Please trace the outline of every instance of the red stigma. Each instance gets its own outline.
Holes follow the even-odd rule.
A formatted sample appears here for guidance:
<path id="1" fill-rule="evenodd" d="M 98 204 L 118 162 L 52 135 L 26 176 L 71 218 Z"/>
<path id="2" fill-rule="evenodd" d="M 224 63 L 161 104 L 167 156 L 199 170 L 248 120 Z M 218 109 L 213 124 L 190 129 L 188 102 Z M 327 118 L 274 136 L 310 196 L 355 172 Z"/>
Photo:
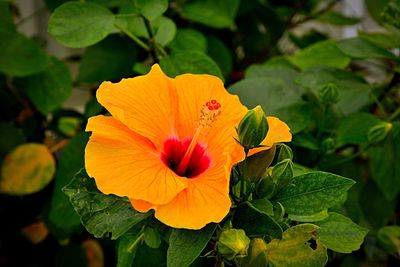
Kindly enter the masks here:
<path id="1" fill-rule="evenodd" d="M 207 104 L 205 104 L 209 111 L 210 110 L 219 110 L 217 109 L 221 108 L 221 104 L 218 102 L 216 101 L 218 100 L 212 100 L 207 102 L 205 103 Z"/>

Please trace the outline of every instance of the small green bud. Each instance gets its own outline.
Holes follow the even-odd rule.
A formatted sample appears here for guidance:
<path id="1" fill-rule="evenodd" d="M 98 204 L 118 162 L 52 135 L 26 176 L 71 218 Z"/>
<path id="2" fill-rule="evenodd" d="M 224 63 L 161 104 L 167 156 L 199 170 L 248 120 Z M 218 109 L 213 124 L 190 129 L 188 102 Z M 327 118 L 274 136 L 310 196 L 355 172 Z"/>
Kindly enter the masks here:
<path id="1" fill-rule="evenodd" d="M 394 225 L 390 226 L 387 226 L 380 228 L 377 235 L 378 239 L 378 244 L 387 252 L 400 256 L 400 226 Z"/>
<path id="2" fill-rule="evenodd" d="M 249 149 L 256 147 L 263 141 L 267 134 L 268 130 L 268 125 L 267 118 L 262 108 L 258 105 L 253 109 L 248 111 L 239 124 L 238 129 L 238 134 L 239 140 L 243 147 Z"/>
<path id="3" fill-rule="evenodd" d="M 274 182 L 272 181 L 271 177 L 267 175 L 258 182 L 256 188 L 256 193 L 257 197 L 262 198 L 267 198 L 271 197 L 274 192 L 276 186 Z"/>
<path id="4" fill-rule="evenodd" d="M 226 258 L 226 259 L 231 260 L 237 257 L 244 257 L 247 255 L 247 251 L 250 243 L 250 239 L 246 235 L 244 230 L 240 229 L 229 229 L 227 230 L 223 230 L 220 236 L 217 244 L 218 252 Z"/>
<path id="5" fill-rule="evenodd" d="M 285 144 L 281 143 L 283 144 L 278 145 L 280 146 L 280 148 L 278 156 L 278 162 L 285 160 L 283 159 L 288 159 L 293 160 L 293 153 L 291 148 Z"/>
<path id="6" fill-rule="evenodd" d="M 329 138 L 324 139 L 321 145 L 323 150 L 324 151 L 328 153 L 332 153 L 335 150 L 336 144 L 335 140 L 333 138 L 329 137 Z"/>
<path id="7" fill-rule="evenodd" d="M 289 159 L 285 159 L 280 162 L 277 163 L 273 168 L 272 173 L 272 177 L 273 181 L 280 185 L 280 187 L 286 185 L 292 180 L 293 176 L 293 170 L 294 166 L 292 161 Z"/>
<path id="8" fill-rule="evenodd" d="M 392 124 L 391 123 L 383 122 L 377 125 L 373 126 L 368 132 L 367 136 L 370 143 L 378 143 L 384 140 L 392 128 Z"/>
<path id="9" fill-rule="evenodd" d="M 323 103 L 328 104 L 334 104 L 338 102 L 339 100 L 339 93 L 338 89 L 336 85 L 332 83 L 328 83 L 319 90 L 319 95 Z"/>
<path id="10" fill-rule="evenodd" d="M 266 253 L 267 247 L 266 242 L 261 238 L 255 238 L 251 240 L 251 241 L 249 249 L 248 256 L 244 258 L 242 262 L 242 266 L 249 266 L 266 267 L 268 266 L 268 262 Z"/>
<path id="11" fill-rule="evenodd" d="M 284 218 L 285 214 L 285 209 L 283 205 L 279 202 L 275 202 L 277 203 L 274 203 L 273 207 L 274 213 L 274 219 L 276 219 L 278 221 L 282 220 Z"/>

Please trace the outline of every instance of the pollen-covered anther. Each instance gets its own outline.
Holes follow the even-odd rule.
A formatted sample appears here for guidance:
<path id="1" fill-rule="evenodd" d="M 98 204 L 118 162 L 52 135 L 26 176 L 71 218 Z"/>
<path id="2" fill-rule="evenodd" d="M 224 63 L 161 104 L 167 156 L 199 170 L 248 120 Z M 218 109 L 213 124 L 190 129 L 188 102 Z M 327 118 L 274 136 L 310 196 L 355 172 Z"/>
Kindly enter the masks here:
<path id="1" fill-rule="evenodd" d="M 201 113 L 199 121 L 199 125 L 204 126 L 211 126 L 211 123 L 215 121 L 220 114 L 221 112 L 221 105 L 218 101 L 213 99 L 214 100 L 207 101 L 203 106 L 201 110 Z"/>

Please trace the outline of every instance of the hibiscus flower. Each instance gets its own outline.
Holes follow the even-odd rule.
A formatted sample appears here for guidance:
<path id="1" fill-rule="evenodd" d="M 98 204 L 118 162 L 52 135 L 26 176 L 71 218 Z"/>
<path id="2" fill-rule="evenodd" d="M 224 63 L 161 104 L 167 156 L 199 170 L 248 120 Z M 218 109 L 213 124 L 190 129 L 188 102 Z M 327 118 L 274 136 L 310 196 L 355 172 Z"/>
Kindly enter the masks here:
<path id="1" fill-rule="evenodd" d="M 199 229 L 211 222 L 219 222 L 228 214 L 231 204 L 229 193 L 229 179 L 232 166 L 245 158 L 243 150 L 234 138 L 236 134 L 235 128 L 248 110 L 240 102 L 238 97 L 227 92 L 219 78 L 209 75 L 183 74 L 173 79 L 166 76 L 158 65 L 154 65 L 147 75 L 123 80 L 119 83 L 103 82 L 97 92 L 97 99 L 113 116 L 96 116 L 89 119 L 86 130 L 92 132 L 85 151 L 85 163 L 88 174 L 95 179 L 97 186 L 101 192 L 129 198 L 134 208 L 142 213 L 154 209 L 156 218 L 167 225 L 177 228 Z M 270 127 L 269 135 L 275 137 L 271 142 L 288 141 L 289 129 L 283 122 L 273 118 L 280 132 L 274 132 L 276 127 Z"/>

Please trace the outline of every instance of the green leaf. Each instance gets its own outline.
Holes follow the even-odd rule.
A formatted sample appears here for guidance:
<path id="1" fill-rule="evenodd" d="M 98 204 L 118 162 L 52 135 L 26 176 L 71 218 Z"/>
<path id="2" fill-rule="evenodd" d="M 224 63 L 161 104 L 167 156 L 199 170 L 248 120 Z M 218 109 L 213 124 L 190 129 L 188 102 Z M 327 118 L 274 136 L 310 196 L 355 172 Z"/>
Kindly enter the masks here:
<path id="1" fill-rule="evenodd" d="M 170 48 L 173 53 L 175 53 L 183 51 L 197 51 L 202 53 L 206 53 L 207 49 L 207 39 L 201 32 L 188 28 L 184 29 L 178 29 L 178 30 L 175 37 L 171 43 L 169 45 Z"/>
<path id="2" fill-rule="evenodd" d="M 271 147 L 271 149 L 265 150 L 250 156 L 247 158 L 245 163 L 242 164 L 246 164 L 246 177 L 247 177 L 253 181 L 256 181 L 263 177 L 267 169 L 271 164 L 274 158 L 276 150 L 276 146 Z"/>
<path id="3" fill-rule="evenodd" d="M 149 38 L 148 32 L 143 18 L 136 14 L 118 14 L 117 16 L 116 14 L 115 24 L 114 22 L 116 28 L 121 28 L 129 32 L 138 37 Z"/>
<path id="4" fill-rule="evenodd" d="M 147 246 L 151 247 L 152 248 L 158 248 L 161 244 L 161 238 L 160 234 L 157 229 L 149 227 L 146 227 L 144 230 L 144 240 Z"/>
<path id="5" fill-rule="evenodd" d="M 388 2 L 388 3 L 381 14 L 381 17 L 382 21 L 397 28 L 400 28 L 400 0 L 392 0 Z"/>
<path id="6" fill-rule="evenodd" d="M 239 6 L 240 0 L 218 0 L 220 1 L 208 0 L 203 1 L 201 0 L 195 0 L 195 1 L 188 3 L 183 6 L 182 15 L 188 19 L 205 25 L 210 27 L 217 28 L 227 28 L 232 26 Z"/>
<path id="7" fill-rule="evenodd" d="M 260 104 L 267 115 L 275 115 L 278 110 L 301 101 L 301 96 L 299 91 L 295 91 L 286 87 L 282 80 L 277 78 L 264 77 L 262 78 L 255 78 L 245 79 L 236 83 L 229 88 L 229 91 L 234 94 L 238 94 L 242 102 L 249 108 L 253 108 L 259 104 Z"/>
<path id="8" fill-rule="evenodd" d="M 319 66 L 327 66 L 339 68 L 343 68 L 347 67 L 350 62 L 350 58 L 343 53 L 337 46 L 334 41 L 329 40 L 316 43 L 300 51 L 293 56 L 289 57 L 290 62 L 298 67 L 303 70 L 308 69 L 312 67 Z"/>
<path id="9" fill-rule="evenodd" d="M 249 204 L 250 205 L 257 210 L 262 213 L 265 213 L 266 215 L 273 216 L 274 214 L 273 210 L 273 206 L 271 202 L 268 199 L 264 198 L 262 199 L 256 199 L 252 200 Z"/>
<path id="10" fill-rule="evenodd" d="M 253 77 L 237 82 L 228 89 L 231 93 L 239 95 L 241 100 L 248 108 L 252 108 L 260 104 L 267 115 L 273 115 L 285 121 L 291 129 L 292 133 L 297 133 L 304 129 L 310 120 L 311 114 L 311 110 L 300 97 L 302 93 L 299 87 L 294 84 L 293 79 L 297 76 L 297 72 L 292 69 L 284 67 L 254 67 L 247 71 L 245 75 Z"/>
<path id="11" fill-rule="evenodd" d="M 116 248 L 117 246 L 117 267 L 128 267 L 133 266 L 133 262 L 136 254 L 138 244 L 141 240 L 143 236 L 142 230 L 138 229 L 133 229 L 137 231 L 129 231 L 118 238 Z"/>
<path id="12" fill-rule="evenodd" d="M 293 104 L 286 107 L 282 107 L 272 114 L 270 115 L 274 115 L 289 125 L 290 130 L 292 134 L 296 134 L 302 131 L 307 128 L 311 120 L 312 110 L 309 104 L 303 103 L 296 103 L 298 104 Z"/>
<path id="13" fill-rule="evenodd" d="M 107 9 L 98 5 L 86 2 L 67 2 L 56 9 L 50 18 L 48 29 L 49 33 L 58 41 L 65 46 L 73 48 L 79 48 L 89 46 L 95 44 L 103 39 L 114 30 L 114 26 L 113 26 L 115 18 L 113 14 Z"/>
<path id="14" fill-rule="evenodd" d="M 301 49 L 303 49 L 315 43 L 329 39 L 328 38 L 328 36 L 316 30 L 310 30 L 299 36 L 292 32 L 288 32 L 288 36 L 291 42 L 296 46 Z"/>
<path id="15" fill-rule="evenodd" d="M 201 253 L 211 238 L 217 226 L 216 224 L 210 224 L 199 230 L 173 229 L 169 239 L 169 247 L 167 253 L 167 266 L 172 267 L 183 267 L 190 266 Z"/>
<path id="16" fill-rule="evenodd" d="M 377 46 L 387 49 L 391 49 L 395 48 L 400 47 L 400 34 L 397 34 L 393 32 L 365 32 L 359 31 L 361 32 L 358 32 L 359 37 L 367 41 L 376 45 Z"/>
<path id="17" fill-rule="evenodd" d="M 69 143 L 64 147 L 63 152 L 59 159 L 55 180 L 55 184 L 49 208 L 44 215 L 46 225 L 52 233 L 58 239 L 66 239 L 73 233 L 81 229 L 81 224 L 79 216 L 75 211 L 68 198 L 62 191 L 62 188 L 69 183 L 74 176 L 80 169 L 84 167 L 84 150 L 89 137 L 89 133 L 80 133 L 80 134 L 71 139 Z"/>
<path id="18" fill-rule="evenodd" d="M 327 209 L 325 209 L 321 211 L 311 215 L 297 215 L 289 214 L 289 219 L 299 222 L 314 222 L 321 221 L 328 217 L 329 216 L 328 213 Z"/>
<path id="19" fill-rule="evenodd" d="M 299 147 L 308 148 L 306 149 L 317 151 L 319 150 L 319 144 L 317 139 L 309 133 L 303 132 L 301 132 L 293 137 L 293 139 L 291 143 L 296 146 Z"/>
<path id="20" fill-rule="evenodd" d="M 151 21 L 159 17 L 167 10 L 168 6 L 168 0 L 135 0 L 135 6 L 139 9 L 141 14 L 146 18 Z"/>
<path id="21" fill-rule="evenodd" d="M 34 74 L 42 71 L 46 69 L 48 65 L 48 57 L 34 41 L 16 32 L 0 32 L 0 51 L 2 51 L 2 55 L 0 58 L 0 71 L 7 75 L 20 77 Z"/>
<path id="22" fill-rule="evenodd" d="M 224 76 L 225 77 L 229 77 L 230 74 L 232 70 L 233 60 L 232 54 L 229 48 L 219 39 L 213 36 L 209 35 L 207 37 L 207 53 L 219 66 Z"/>
<path id="23" fill-rule="evenodd" d="M 363 214 L 366 220 L 369 224 L 375 228 L 379 228 L 385 226 L 393 218 L 393 214 L 395 211 L 397 203 L 397 198 L 390 201 L 387 200 L 381 190 L 377 187 L 372 179 L 369 179 L 364 187 L 362 188 L 359 200 Z"/>
<path id="24" fill-rule="evenodd" d="M 266 245 L 266 254 L 270 264 L 276 267 L 295 267 L 299 266 L 306 267 L 315 267 L 324 266 L 328 259 L 326 249 L 317 238 L 316 243 L 316 248 L 312 248 L 308 241 L 314 238 L 318 227 L 312 224 L 302 224 L 295 226 L 288 229 L 284 232 L 282 240 L 273 239 L 270 243 Z"/>
<path id="25" fill-rule="evenodd" d="M 13 149 L 19 145 L 25 142 L 25 138 L 21 129 L 16 127 L 13 123 L 9 122 L 0 122 L 0 159 L 1 159 Z"/>
<path id="26" fill-rule="evenodd" d="M 382 58 L 396 59 L 395 55 L 385 49 L 379 47 L 367 41 L 367 40 L 356 37 L 339 41 L 338 41 L 337 45 L 340 50 L 345 54 L 350 57 L 356 59 Z"/>
<path id="27" fill-rule="evenodd" d="M 135 46 L 130 41 L 115 35 L 111 35 L 94 46 L 88 47 L 83 55 L 79 69 L 78 82 L 92 83 L 96 83 L 108 80 L 115 81 L 132 76 L 132 67 L 136 61 L 137 57 L 137 51 Z"/>
<path id="28" fill-rule="evenodd" d="M 331 11 L 324 13 L 316 18 L 317 21 L 321 22 L 335 25 L 340 26 L 354 25 L 360 22 L 360 18 L 346 16 L 340 13 L 331 10 Z"/>
<path id="29" fill-rule="evenodd" d="M 55 161 L 51 153 L 45 145 L 41 144 L 31 143 L 27 143 L 19 146 L 12 150 L 5 158 L 2 165 L 1 171 L 0 188 L 0 192 L 11 195 L 25 195 L 35 193 L 47 186 L 53 178 L 55 171 Z"/>
<path id="30" fill-rule="evenodd" d="M 68 67 L 61 61 L 55 58 L 51 58 L 48 68 L 44 71 L 27 77 L 22 78 L 17 81 L 21 88 L 39 111 L 44 114 L 48 114 L 61 106 L 70 95 L 72 92 L 72 79 Z"/>
<path id="31" fill-rule="evenodd" d="M 367 8 L 369 13 L 375 20 L 379 22 L 381 19 L 381 14 L 383 10 L 386 6 L 390 0 L 378 0 L 380 1 L 372 0 L 365 0 L 365 4 Z"/>
<path id="32" fill-rule="evenodd" d="M 244 229 L 247 236 L 260 235 L 267 235 L 278 239 L 282 238 L 282 229 L 280 225 L 271 217 L 264 212 L 258 209 L 250 203 L 245 203 L 245 204 L 238 206 L 235 212 L 233 223 L 234 228 L 239 229 Z"/>
<path id="33" fill-rule="evenodd" d="M 161 67 L 166 74 L 170 77 L 174 77 L 178 75 L 187 73 L 198 74 L 210 74 L 218 77 L 223 79 L 221 71 L 216 63 L 210 58 L 206 55 L 196 51 L 191 52 L 180 52 L 172 54 L 162 58 L 160 62 Z"/>
<path id="34" fill-rule="evenodd" d="M 156 249 L 151 248 L 144 244 L 138 246 L 134 260 L 132 267 L 133 266 L 158 267 L 162 267 L 167 266 L 167 246 L 166 246 L 164 242 L 160 248 Z"/>
<path id="35" fill-rule="evenodd" d="M 100 105 L 97 100 L 96 97 L 92 97 L 86 104 L 84 113 L 84 117 L 87 118 L 100 114 L 103 109 L 103 106 Z"/>
<path id="36" fill-rule="evenodd" d="M 282 204 L 288 214 L 299 215 L 312 215 L 325 209 L 332 207 L 341 201 L 349 188 L 354 184 L 353 180 L 329 173 L 321 172 L 312 172 L 296 177 L 292 180 L 293 185 L 289 185 L 283 189 L 275 196 L 273 200 Z"/>
<path id="37" fill-rule="evenodd" d="M 71 116 L 64 116 L 59 118 L 57 125 L 58 130 L 63 134 L 70 137 L 75 136 L 82 122 L 83 121 L 79 118 Z"/>
<path id="38" fill-rule="evenodd" d="M 368 232 L 368 230 L 356 224 L 350 219 L 338 213 L 330 212 L 329 217 L 322 221 L 314 223 L 320 227 L 318 230 L 318 236 L 322 244 L 328 248 L 334 251 L 342 253 L 350 253 L 359 249 L 364 239 Z"/>
<path id="39" fill-rule="evenodd" d="M 328 83 L 332 83 L 336 85 L 339 93 L 339 101 L 336 105 L 345 116 L 358 111 L 367 104 L 369 103 L 369 94 L 372 89 L 364 80 L 364 79 L 349 72 L 330 67 L 316 67 L 305 71 L 297 77 L 296 82 L 306 88 L 311 89 L 314 94 L 318 96 L 318 91 Z"/>
<path id="40" fill-rule="evenodd" d="M 379 229 L 378 234 L 378 240 L 381 247 L 385 249 L 385 251 L 394 254 L 400 255 L 400 226 L 396 225 L 391 225 L 393 226 L 386 226 Z"/>
<path id="41" fill-rule="evenodd" d="M 294 102 L 298 102 L 299 96 L 303 92 L 302 88 L 295 83 L 295 79 L 299 76 L 299 72 L 293 68 L 295 67 L 287 66 L 275 65 L 265 64 L 261 65 L 255 64 L 246 69 L 245 74 L 245 78 L 268 78 L 279 79 L 283 83 L 285 88 L 289 91 L 294 93 L 297 100 Z"/>
<path id="42" fill-rule="evenodd" d="M 0 2 L 0 23 L 1 27 L 0 28 L 0 32 L 5 32 L 3 31 L 10 32 L 14 32 L 16 31 L 10 10 L 10 6 L 9 3 L 4 2 Z"/>
<path id="43" fill-rule="evenodd" d="M 388 136 L 382 145 L 372 147 L 369 151 L 370 159 L 370 165 L 372 177 L 387 199 L 388 200 L 394 200 L 400 191 L 400 166 L 398 163 L 400 159 L 400 122 L 393 122 L 392 132 L 388 134 Z"/>
<path id="44" fill-rule="evenodd" d="M 154 21 L 155 30 L 155 34 L 154 39 L 155 37 L 156 42 L 164 46 L 171 42 L 174 38 L 176 34 L 177 30 L 175 22 L 169 18 L 162 16 L 161 16 Z"/>
<path id="45" fill-rule="evenodd" d="M 81 221 L 89 233 L 93 234 L 96 238 L 111 237 L 111 239 L 117 239 L 135 225 L 139 223 L 148 217 L 151 213 L 142 213 L 135 211 L 129 201 L 123 198 L 112 195 L 106 195 L 102 193 L 97 189 L 93 178 L 89 178 L 84 170 L 81 170 L 68 185 L 63 188 L 63 192 L 69 197 L 74 208 L 81 218 Z"/>
<path id="46" fill-rule="evenodd" d="M 337 142 L 339 146 L 345 144 L 365 144 L 369 143 L 367 135 L 369 130 L 374 126 L 380 123 L 381 120 L 369 113 L 359 112 L 361 113 L 355 113 L 348 116 L 343 119 L 340 124 L 337 131 Z"/>

